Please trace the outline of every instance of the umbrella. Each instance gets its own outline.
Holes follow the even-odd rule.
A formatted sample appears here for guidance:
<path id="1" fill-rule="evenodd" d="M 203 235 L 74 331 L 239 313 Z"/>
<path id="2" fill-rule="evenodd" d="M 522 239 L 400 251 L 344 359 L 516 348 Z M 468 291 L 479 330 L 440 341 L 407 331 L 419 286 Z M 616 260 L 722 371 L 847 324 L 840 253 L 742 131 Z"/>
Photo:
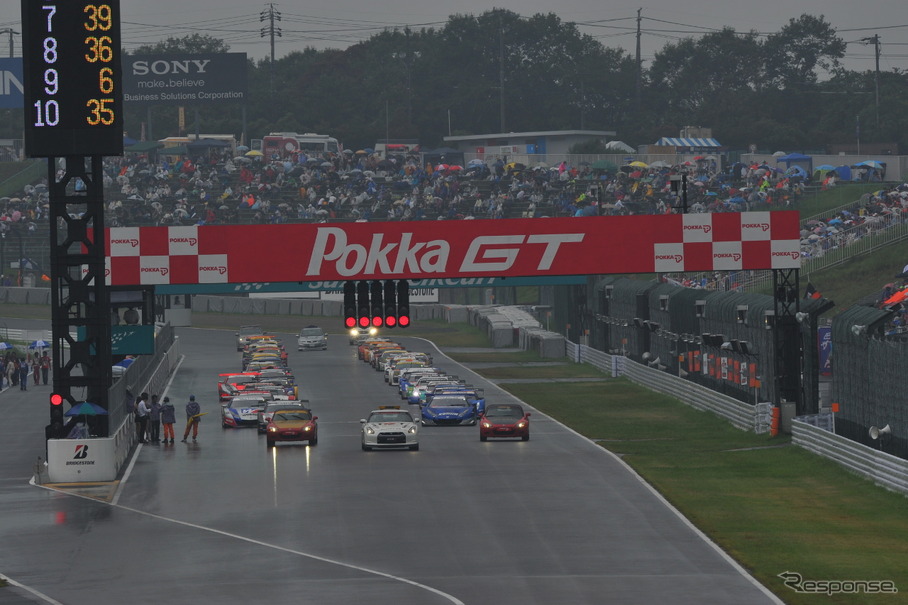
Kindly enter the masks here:
<path id="1" fill-rule="evenodd" d="M 69 417 L 83 415 L 81 416 L 96 415 L 107 415 L 108 411 L 99 405 L 89 402 L 80 402 L 69 409 L 64 415 Z"/>
<path id="2" fill-rule="evenodd" d="M 242 145 L 238 146 L 236 148 L 237 151 L 246 152 L 250 150 L 248 146 Z"/>
<path id="3" fill-rule="evenodd" d="M 255 150 L 251 150 L 243 154 L 247 157 L 261 157 L 264 155 L 261 151 Z"/>
<path id="4" fill-rule="evenodd" d="M 476 166 L 483 165 L 485 164 L 484 160 L 477 158 L 470 160 L 468 163 L 469 166 Z"/>
<path id="5" fill-rule="evenodd" d="M 9 350 L 13 349 L 14 347 L 5 342 L 0 342 L 0 351 Z"/>
<path id="6" fill-rule="evenodd" d="M 600 159 L 592 163 L 591 168 L 595 170 L 613 171 L 617 170 L 617 166 L 612 162 L 605 160 Z"/>
<path id="7" fill-rule="evenodd" d="M 629 163 L 628 165 L 631 166 L 641 168 L 646 168 L 649 166 L 646 163 L 638 160 L 639 161 L 634 161 Z"/>
<path id="8" fill-rule="evenodd" d="M 36 340 L 29 344 L 27 348 L 34 349 L 42 349 L 47 348 L 51 345 L 43 340 Z"/>
<path id="9" fill-rule="evenodd" d="M 905 301 L 908 296 L 908 288 L 895 293 L 889 298 L 883 304 L 887 306 L 896 304 Z"/>

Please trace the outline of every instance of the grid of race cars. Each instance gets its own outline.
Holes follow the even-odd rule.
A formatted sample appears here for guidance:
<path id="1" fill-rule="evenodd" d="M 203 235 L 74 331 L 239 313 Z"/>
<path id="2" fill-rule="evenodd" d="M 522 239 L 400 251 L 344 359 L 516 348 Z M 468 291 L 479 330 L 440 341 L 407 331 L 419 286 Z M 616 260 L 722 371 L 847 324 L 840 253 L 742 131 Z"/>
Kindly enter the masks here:
<path id="1" fill-rule="evenodd" d="M 364 451 L 375 449 L 405 448 L 414 451 L 419 449 L 420 426 L 479 426 L 480 441 L 495 438 L 529 440 L 529 415 L 518 403 L 487 403 L 482 390 L 434 365 L 432 356 L 426 352 L 408 350 L 402 345 L 372 331 L 353 329 L 349 335 L 349 343 L 356 347 L 357 357 L 383 374 L 385 383 L 397 390 L 401 404 L 379 405 L 361 420 L 361 446 Z M 268 449 L 281 442 L 306 442 L 310 447 L 318 444 L 318 424 L 307 400 L 299 400 L 299 389 L 289 365 L 286 349 L 280 338 L 254 326 L 242 326 L 237 335 L 237 348 L 242 351 L 241 371 L 220 373 L 217 388 L 222 408 L 221 420 L 224 428 L 256 427 L 259 433 L 265 435 Z M 302 330 L 313 333 L 313 325 Z"/>

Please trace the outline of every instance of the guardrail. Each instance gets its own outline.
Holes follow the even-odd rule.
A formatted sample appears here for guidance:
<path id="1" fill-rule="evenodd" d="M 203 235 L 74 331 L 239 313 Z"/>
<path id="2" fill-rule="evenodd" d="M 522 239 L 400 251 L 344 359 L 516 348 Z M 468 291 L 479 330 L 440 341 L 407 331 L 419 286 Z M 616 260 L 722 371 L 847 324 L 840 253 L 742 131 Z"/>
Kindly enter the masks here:
<path id="1" fill-rule="evenodd" d="M 697 409 L 711 412 L 727 420 L 735 427 L 759 434 L 768 433 L 770 429 L 772 403 L 747 404 L 672 374 L 641 364 L 622 356 L 611 355 L 584 345 L 569 342 L 566 348 L 568 357 L 575 361 L 588 363 L 614 376 L 626 376 L 635 383 L 655 391 L 678 398 L 684 403 Z"/>
<path id="2" fill-rule="evenodd" d="M 889 490 L 908 495 L 908 461 L 869 447 L 810 424 L 796 417 L 792 423 L 792 443 L 816 454 L 831 460 Z"/>

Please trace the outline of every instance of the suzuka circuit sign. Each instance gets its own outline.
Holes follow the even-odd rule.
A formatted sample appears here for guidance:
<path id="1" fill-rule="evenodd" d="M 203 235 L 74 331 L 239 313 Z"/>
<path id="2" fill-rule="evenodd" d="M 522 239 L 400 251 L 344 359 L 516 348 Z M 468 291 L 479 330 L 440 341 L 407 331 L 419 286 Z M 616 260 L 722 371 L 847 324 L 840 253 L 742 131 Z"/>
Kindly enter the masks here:
<path id="1" fill-rule="evenodd" d="M 334 280 L 465 278 L 775 269 L 796 269 L 800 267 L 799 213 L 792 211 L 773 212 L 719 213 L 572 218 L 275 225 L 227 225 L 108 228 L 106 282 L 111 285 L 139 285 L 259 282 L 304 282 Z M 279 243 L 264 247 L 257 242 Z"/>

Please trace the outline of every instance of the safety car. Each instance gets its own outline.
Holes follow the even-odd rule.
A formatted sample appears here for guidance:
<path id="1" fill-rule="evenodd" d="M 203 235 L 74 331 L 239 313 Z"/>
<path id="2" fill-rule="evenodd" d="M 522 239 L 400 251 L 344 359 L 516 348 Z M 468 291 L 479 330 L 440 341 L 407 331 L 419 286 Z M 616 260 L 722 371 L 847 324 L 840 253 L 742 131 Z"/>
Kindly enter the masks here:
<path id="1" fill-rule="evenodd" d="M 361 420 L 361 447 L 365 451 L 377 448 L 408 448 L 413 451 L 419 450 L 419 427 L 410 412 L 402 409 L 398 406 L 381 406 L 371 412 L 367 418 Z"/>
<path id="2" fill-rule="evenodd" d="M 242 325 L 236 333 L 236 343 L 237 351 L 242 351 L 249 340 L 249 336 L 262 335 L 264 332 L 260 325 Z"/>
<path id="3" fill-rule="evenodd" d="M 323 329 L 315 325 L 311 325 L 301 329 L 298 336 L 297 341 L 298 351 L 317 349 L 323 350 L 327 350 L 328 346 L 328 340 L 327 335 Z"/>

